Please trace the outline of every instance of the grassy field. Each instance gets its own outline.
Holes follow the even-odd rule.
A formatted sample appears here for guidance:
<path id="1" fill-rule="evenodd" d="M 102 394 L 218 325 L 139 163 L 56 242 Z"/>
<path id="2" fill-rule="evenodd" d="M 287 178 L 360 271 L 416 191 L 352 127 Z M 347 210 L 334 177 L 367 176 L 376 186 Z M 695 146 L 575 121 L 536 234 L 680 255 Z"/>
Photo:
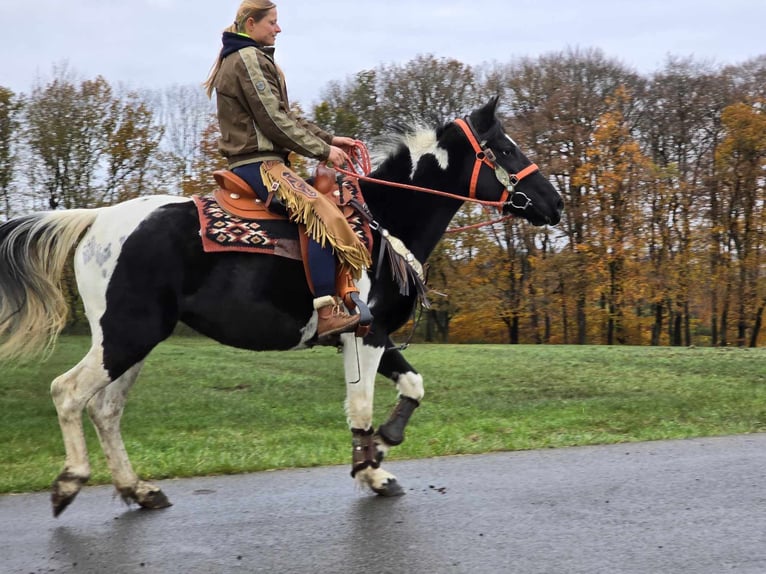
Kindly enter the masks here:
<path id="1" fill-rule="evenodd" d="M 404 355 L 424 375 L 427 395 L 408 426 L 407 442 L 392 452 L 392 458 L 405 458 L 766 431 L 766 349 L 742 349 L 472 345 L 414 345 Z M 224 347 L 203 339 L 176 337 L 154 350 L 129 398 L 123 421 L 123 437 L 137 472 L 148 479 L 350 463 L 350 434 L 346 427 L 343 403 L 345 396 L 341 358 L 334 349 L 322 348 L 290 353 L 252 353 Z M 90 342 L 86 337 L 63 337 L 48 361 L 0 370 L 0 493 L 46 489 L 64 465 L 63 447 L 54 408 L 49 396 L 50 380 L 80 360 Z M 93 471 L 91 484 L 109 482 L 104 459 L 89 422 L 86 427 Z M 383 421 L 395 400 L 394 384 L 379 376 L 376 398 L 376 425 Z"/>

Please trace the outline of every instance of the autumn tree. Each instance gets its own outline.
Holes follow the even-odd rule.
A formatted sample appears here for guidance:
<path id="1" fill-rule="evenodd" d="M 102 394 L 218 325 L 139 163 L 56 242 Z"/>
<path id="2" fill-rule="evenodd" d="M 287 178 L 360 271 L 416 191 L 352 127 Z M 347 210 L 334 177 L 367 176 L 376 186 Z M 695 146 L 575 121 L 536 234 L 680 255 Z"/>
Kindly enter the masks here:
<path id="1" fill-rule="evenodd" d="M 647 154 L 658 167 L 662 177 L 662 186 L 654 189 L 660 193 L 662 201 L 654 203 L 657 237 L 663 242 L 655 245 L 655 256 L 664 263 L 662 291 L 654 301 L 655 333 L 661 332 L 664 323 L 668 341 L 673 345 L 692 344 L 691 306 L 694 281 L 695 255 L 694 246 L 698 229 L 696 224 L 710 195 L 709 185 L 713 177 L 713 154 L 720 131 L 719 122 L 720 113 L 725 105 L 725 90 L 721 90 L 721 81 L 712 68 L 691 61 L 671 58 L 663 69 L 652 77 L 644 102 L 644 111 L 640 127 L 642 141 Z M 715 209 L 715 198 L 711 207 Z"/>
<path id="2" fill-rule="evenodd" d="M 156 124 L 151 106 L 136 93 L 129 93 L 122 97 L 116 97 L 110 102 L 109 111 L 105 119 L 104 128 L 106 132 L 104 152 L 104 175 L 98 203 L 110 204 L 157 191 L 156 182 L 151 180 L 149 168 L 152 164 L 160 142 L 164 129 Z"/>
<path id="3" fill-rule="evenodd" d="M 323 93 L 323 101 L 312 109 L 312 114 L 318 124 L 334 133 L 345 133 L 366 140 L 379 136 L 390 124 L 437 124 L 454 119 L 483 104 L 487 94 L 482 93 L 473 68 L 454 59 L 438 58 L 432 55 L 424 55 L 404 64 L 386 64 L 359 73 L 344 83 L 332 82 Z"/>
<path id="4" fill-rule="evenodd" d="M 736 345 L 741 346 L 756 346 L 766 303 L 766 289 L 763 284 L 764 250 L 766 246 L 766 187 L 764 183 L 764 170 L 766 166 L 766 114 L 764 110 L 765 99 L 751 105 L 740 103 L 724 108 L 722 120 L 726 135 L 716 152 L 716 163 L 719 169 L 719 179 L 721 195 L 726 205 L 722 210 L 724 227 L 727 243 L 728 286 L 736 304 Z"/>
<path id="5" fill-rule="evenodd" d="M 314 121 L 332 133 L 343 134 L 366 141 L 381 133 L 384 127 L 385 118 L 381 114 L 378 108 L 379 97 L 377 79 L 379 73 L 375 70 L 366 70 L 358 73 L 351 79 L 343 83 L 337 81 L 331 82 L 323 92 L 323 98 L 321 103 L 314 107 L 313 112 Z"/>
<path id="6" fill-rule="evenodd" d="M 504 73 L 509 92 L 508 111 L 512 116 L 511 126 L 518 127 L 518 139 L 529 143 L 528 152 L 554 180 L 565 204 L 561 226 L 564 236 L 558 284 L 559 296 L 566 301 L 565 336 L 562 342 L 583 344 L 589 341 L 588 313 L 590 308 L 588 274 L 589 258 L 587 254 L 593 202 L 589 198 L 594 189 L 573 177 L 587 160 L 586 150 L 598 123 L 608 107 L 607 101 L 621 85 L 638 92 L 642 82 L 638 76 L 596 50 L 569 50 L 549 54 L 536 59 L 526 58 L 505 66 Z M 625 111 L 626 119 L 631 120 L 635 110 Z M 568 318 L 571 314 L 574 320 L 571 328 Z"/>
<path id="7" fill-rule="evenodd" d="M 198 194 L 203 195 L 209 193 L 214 188 L 213 172 L 219 169 L 225 169 L 227 164 L 225 159 L 221 154 L 218 148 L 218 142 L 220 135 L 217 119 L 211 114 L 207 127 L 201 132 L 197 150 L 194 154 L 195 157 L 187 173 L 182 176 L 181 185 L 181 194 L 188 196 Z"/>
<path id="8" fill-rule="evenodd" d="M 599 301 L 604 326 L 603 342 L 610 345 L 617 343 L 640 343 L 640 327 L 636 326 L 632 339 L 628 334 L 627 316 L 635 306 L 630 304 L 641 299 L 641 280 L 631 269 L 635 260 L 641 257 L 644 249 L 640 198 L 648 182 L 649 162 L 641 152 L 637 141 L 632 137 L 623 112 L 630 98 L 626 90 L 619 87 L 614 96 L 606 99 L 609 110 L 603 114 L 595 128 L 591 142 L 585 153 L 585 161 L 573 174 L 573 184 L 589 187 L 592 191 L 586 199 L 593 204 L 586 209 L 590 214 L 588 242 L 583 244 L 590 261 L 588 279 L 595 299 Z"/>
<path id="9" fill-rule="evenodd" d="M 153 123 L 152 113 L 137 95 L 131 94 L 119 99 L 105 78 L 99 77 L 77 83 L 64 68 L 58 71 L 53 80 L 45 86 L 38 86 L 32 91 L 26 107 L 24 140 L 29 152 L 27 160 L 31 182 L 42 187 L 42 198 L 49 209 L 99 206 L 110 203 L 120 198 L 132 196 L 146 191 L 143 176 L 156 149 L 162 130 Z"/>

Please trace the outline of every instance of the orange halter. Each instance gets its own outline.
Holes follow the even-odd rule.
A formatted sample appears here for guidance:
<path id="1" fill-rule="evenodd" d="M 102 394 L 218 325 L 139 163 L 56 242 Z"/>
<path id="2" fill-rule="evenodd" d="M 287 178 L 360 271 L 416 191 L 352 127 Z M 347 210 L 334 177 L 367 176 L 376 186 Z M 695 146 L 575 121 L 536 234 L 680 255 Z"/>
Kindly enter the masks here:
<path id="1" fill-rule="evenodd" d="M 476 196 L 476 191 L 480 169 L 483 164 L 493 169 L 497 178 L 504 186 L 505 190 L 501 199 L 503 203 L 508 200 L 508 195 L 513 192 L 515 187 L 520 180 L 540 170 L 534 162 L 515 174 L 511 174 L 501 166 L 496 163 L 496 157 L 491 149 L 480 144 L 476 135 L 475 131 L 467 119 L 462 119 L 458 118 L 454 122 L 461 128 L 476 154 L 476 158 L 470 182 L 469 193 L 469 198 L 474 199 Z"/>

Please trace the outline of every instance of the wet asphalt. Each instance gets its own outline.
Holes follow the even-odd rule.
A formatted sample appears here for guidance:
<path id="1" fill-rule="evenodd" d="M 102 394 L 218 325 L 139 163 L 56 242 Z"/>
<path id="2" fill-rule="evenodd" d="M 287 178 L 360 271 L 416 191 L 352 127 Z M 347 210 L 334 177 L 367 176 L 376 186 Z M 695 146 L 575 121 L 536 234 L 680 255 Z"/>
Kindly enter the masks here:
<path id="1" fill-rule="evenodd" d="M 125 507 L 109 487 L 86 487 L 59 519 L 53 519 L 47 493 L 0 496 L 0 573 L 195 573 L 430 574 L 454 573 L 585 574 L 682 574 L 766 574 L 766 434 L 642 443 L 389 462 L 387 468 L 398 475 L 407 495 L 387 500 L 356 489 L 344 466 L 159 482 L 175 506 L 157 512 Z"/>

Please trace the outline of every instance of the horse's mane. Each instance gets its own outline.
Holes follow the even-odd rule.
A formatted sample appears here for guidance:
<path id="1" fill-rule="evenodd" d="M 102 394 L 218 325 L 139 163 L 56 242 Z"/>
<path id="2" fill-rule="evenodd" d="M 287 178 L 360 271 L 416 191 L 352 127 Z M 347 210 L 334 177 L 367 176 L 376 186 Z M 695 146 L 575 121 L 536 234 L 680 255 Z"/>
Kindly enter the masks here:
<path id="1" fill-rule="evenodd" d="M 405 149 L 409 151 L 411 158 L 419 158 L 425 150 L 435 150 L 438 139 L 438 135 L 441 123 L 429 123 L 421 120 L 404 123 L 389 124 L 385 133 L 373 139 L 370 156 L 373 169 L 375 169 L 388 159 L 397 155 Z"/>

